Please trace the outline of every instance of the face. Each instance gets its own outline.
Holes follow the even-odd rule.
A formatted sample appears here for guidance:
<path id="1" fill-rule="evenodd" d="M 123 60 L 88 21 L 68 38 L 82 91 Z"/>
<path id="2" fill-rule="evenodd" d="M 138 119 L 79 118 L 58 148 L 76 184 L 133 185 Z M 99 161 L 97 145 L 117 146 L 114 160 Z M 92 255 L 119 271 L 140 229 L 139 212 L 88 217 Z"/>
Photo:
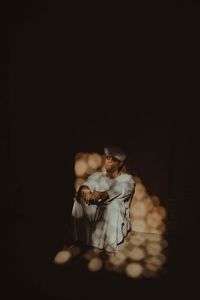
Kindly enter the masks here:
<path id="1" fill-rule="evenodd" d="M 105 160 L 105 167 L 106 171 L 110 172 L 114 172 L 118 170 L 121 164 L 120 160 L 119 160 L 114 157 L 110 155 L 106 155 Z"/>

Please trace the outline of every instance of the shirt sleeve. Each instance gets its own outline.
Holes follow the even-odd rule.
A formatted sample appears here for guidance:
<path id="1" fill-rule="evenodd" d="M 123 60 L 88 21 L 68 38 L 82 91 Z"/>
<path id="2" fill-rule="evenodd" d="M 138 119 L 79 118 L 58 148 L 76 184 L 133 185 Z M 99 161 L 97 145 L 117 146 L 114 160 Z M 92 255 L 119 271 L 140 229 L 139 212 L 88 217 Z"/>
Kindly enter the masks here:
<path id="1" fill-rule="evenodd" d="M 85 182 L 80 186 L 77 189 L 77 193 L 82 186 L 87 186 L 91 191 L 92 193 L 95 189 L 96 191 L 97 182 L 99 175 L 99 173 L 97 172 L 89 176 Z"/>
<path id="2" fill-rule="evenodd" d="M 129 175 L 122 180 L 112 186 L 111 187 L 107 192 L 109 196 L 109 198 L 103 202 L 105 203 L 103 204 L 108 204 L 112 201 L 117 198 L 121 198 L 123 200 L 130 197 L 134 193 L 135 187 L 135 182 L 132 176 Z"/>

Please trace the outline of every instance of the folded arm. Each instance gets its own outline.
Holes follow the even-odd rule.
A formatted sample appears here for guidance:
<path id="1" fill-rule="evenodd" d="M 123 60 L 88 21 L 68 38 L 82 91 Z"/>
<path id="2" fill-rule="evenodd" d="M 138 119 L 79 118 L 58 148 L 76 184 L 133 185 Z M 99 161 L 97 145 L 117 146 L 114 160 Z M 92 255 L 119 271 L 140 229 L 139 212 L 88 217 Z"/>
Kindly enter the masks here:
<path id="1" fill-rule="evenodd" d="M 108 204 L 115 199 L 119 197 L 124 199 L 132 195 L 134 191 L 135 187 L 135 182 L 131 176 L 121 181 L 116 184 L 116 183 L 111 186 L 110 189 L 102 192 L 98 191 L 95 190 L 96 186 L 96 182 L 94 177 L 93 175 L 88 178 L 88 179 L 79 189 L 77 195 L 84 200 L 88 201 L 92 204 L 98 204 L 96 203 L 108 205 L 106 204 Z"/>
<path id="2" fill-rule="evenodd" d="M 115 199 L 119 198 L 124 199 L 131 197 L 132 193 L 133 194 L 135 187 L 135 183 L 133 179 L 131 177 L 131 179 L 126 181 L 120 182 L 117 184 L 113 185 L 110 189 L 105 192 L 104 192 L 105 197 L 102 197 L 102 203 L 104 204 L 108 204 Z"/>

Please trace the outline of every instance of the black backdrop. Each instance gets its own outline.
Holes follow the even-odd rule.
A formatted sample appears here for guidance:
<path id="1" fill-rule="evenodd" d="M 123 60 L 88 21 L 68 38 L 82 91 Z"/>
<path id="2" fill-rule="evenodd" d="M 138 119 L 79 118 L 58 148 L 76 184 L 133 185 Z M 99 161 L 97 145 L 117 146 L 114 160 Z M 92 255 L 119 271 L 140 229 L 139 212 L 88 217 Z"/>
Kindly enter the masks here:
<path id="1" fill-rule="evenodd" d="M 126 35 L 126 31 L 108 29 L 99 22 L 97 31 L 85 18 L 85 23 L 77 23 L 82 9 L 78 9 L 78 17 L 70 19 L 60 7 L 37 3 L 28 7 L 23 5 L 15 5 L 13 10 L 9 12 L 9 68 L 4 64 L 5 72 L 9 73 L 9 83 L 10 94 L 5 105 L 7 114 L 2 114 L 5 126 L 2 141 L 3 157 L 2 180 L 6 197 L 3 203 L 2 218 L 6 230 L 5 239 L 10 241 L 5 246 L 11 257 L 10 274 L 18 274 L 12 269 L 13 263 L 19 268 L 22 280 L 30 280 L 23 274 L 36 273 L 40 265 L 47 263 L 63 245 L 72 205 L 74 174 L 74 156 L 78 151 L 89 152 L 96 151 L 102 153 L 105 144 L 118 144 L 128 151 L 128 168 L 141 178 L 150 193 L 160 196 L 161 204 L 168 209 L 167 230 L 168 234 L 181 241 L 190 241 L 190 237 L 195 235 L 198 216 L 195 186 L 195 177 L 193 172 L 196 132 L 195 112 L 188 92 L 190 88 L 185 92 L 181 74 L 177 77 L 177 62 L 174 56 L 176 52 L 172 46 L 174 35 L 170 40 L 166 31 L 159 31 L 159 26 L 146 27 L 137 37 L 133 49 L 130 46 L 131 33 Z M 35 258 L 30 263 L 30 255 Z M 186 99 L 186 106 L 182 98 Z M 159 39 L 161 32 L 163 37 Z"/>

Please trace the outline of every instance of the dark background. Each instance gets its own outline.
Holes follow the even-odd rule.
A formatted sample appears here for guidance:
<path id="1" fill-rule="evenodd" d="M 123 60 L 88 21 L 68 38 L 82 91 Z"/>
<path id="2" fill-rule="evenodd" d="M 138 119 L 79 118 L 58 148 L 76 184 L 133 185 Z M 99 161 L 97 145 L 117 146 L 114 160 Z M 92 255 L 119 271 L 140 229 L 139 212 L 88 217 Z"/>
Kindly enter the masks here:
<path id="1" fill-rule="evenodd" d="M 149 193 L 160 197 L 161 203 L 168 210 L 167 227 L 167 237 L 169 241 L 169 251 L 168 274 L 159 284 L 174 285 L 192 274 L 194 278 L 199 274 L 196 230 L 198 223 L 197 195 L 198 186 L 195 180 L 197 127 L 198 114 L 193 102 L 196 98 L 194 87 L 193 72 L 189 68 L 195 65 L 196 37 L 198 2 L 193 2 L 190 6 L 185 2 L 175 7 L 176 17 L 169 26 L 164 15 L 156 15 L 153 5 L 150 10 L 141 10 L 142 19 L 138 22 L 123 15 L 125 20 L 107 10 L 105 19 L 98 17 L 97 10 L 92 14 L 83 14 L 84 7 L 71 8 L 48 3 L 36 2 L 12 4 L 6 11 L 8 26 L 2 37 L 4 45 L 2 60 L 3 88 L 2 117 L 1 146 L 2 159 L 1 176 L 2 189 L 1 218 L 4 231 L 2 237 L 4 258 L 2 269 L 6 282 L 4 286 L 8 297 L 11 291 L 32 299 L 47 299 L 44 290 L 49 289 L 52 283 L 42 288 L 43 277 L 52 259 L 65 243 L 74 190 L 74 157 L 77 152 L 103 152 L 103 147 L 107 144 L 116 144 L 124 148 L 128 154 L 127 165 L 130 171 L 141 178 Z M 55 278 L 72 278 L 75 274 L 59 273 Z M 120 279 L 123 287 L 132 293 L 131 285 Z M 141 282 L 134 285 L 138 292 L 142 286 Z M 155 284 L 146 282 L 146 286 L 153 288 Z M 111 277 L 111 281 L 116 288 L 116 280 Z M 66 296 L 70 289 L 71 283 L 66 288 Z M 192 23 L 186 18 L 190 14 Z M 91 280 L 90 275 L 83 280 Z"/>

